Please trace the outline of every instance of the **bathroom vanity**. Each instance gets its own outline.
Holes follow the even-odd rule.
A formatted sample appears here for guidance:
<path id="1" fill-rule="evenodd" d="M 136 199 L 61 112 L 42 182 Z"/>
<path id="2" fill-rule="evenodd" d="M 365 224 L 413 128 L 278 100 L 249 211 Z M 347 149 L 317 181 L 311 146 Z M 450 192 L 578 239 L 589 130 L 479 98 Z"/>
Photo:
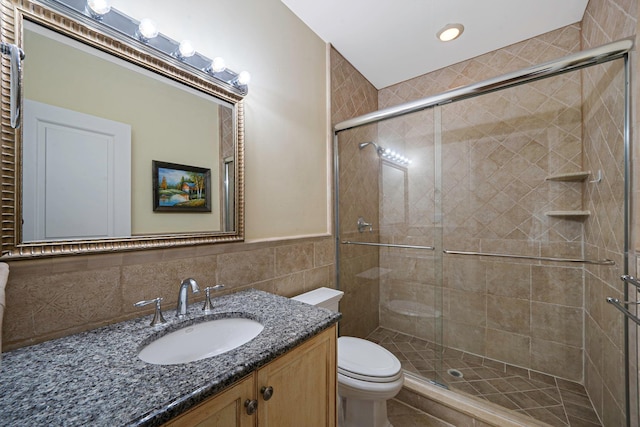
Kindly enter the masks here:
<path id="1" fill-rule="evenodd" d="M 285 425 L 336 426 L 336 324 L 341 314 L 257 290 L 248 290 L 214 299 L 214 310 L 203 315 L 202 303 L 192 303 L 184 319 L 176 318 L 173 307 L 163 307 L 168 323 L 150 327 L 151 315 L 4 353 L 0 373 L 0 416 L 4 425 L 189 426 L 204 422 L 208 425 L 239 426 L 280 426 Z M 265 327 L 258 336 L 241 346 L 213 357 L 187 363 L 164 365 L 149 364 L 138 359 L 138 353 L 145 344 L 175 329 L 204 321 L 230 317 L 243 317 L 260 322 Z"/>
<path id="2" fill-rule="evenodd" d="M 219 394 L 205 401 L 166 424 L 167 427 L 187 427 L 197 425 L 233 427 L 303 425 L 304 426 L 335 426 L 336 382 L 336 326 L 334 325 L 246 377 Z"/>

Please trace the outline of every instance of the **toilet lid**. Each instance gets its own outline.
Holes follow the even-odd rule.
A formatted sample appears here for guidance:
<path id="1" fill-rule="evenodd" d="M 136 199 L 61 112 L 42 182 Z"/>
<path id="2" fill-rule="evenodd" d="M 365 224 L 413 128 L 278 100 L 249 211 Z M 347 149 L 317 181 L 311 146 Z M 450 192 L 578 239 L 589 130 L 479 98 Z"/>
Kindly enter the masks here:
<path id="1" fill-rule="evenodd" d="M 393 381 L 401 376 L 401 365 L 398 359 L 390 352 L 384 348 L 372 342 L 366 340 L 353 337 L 340 337 L 338 340 L 338 372 L 349 377 L 366 381 L 375 382 L 388 382 Z"/>

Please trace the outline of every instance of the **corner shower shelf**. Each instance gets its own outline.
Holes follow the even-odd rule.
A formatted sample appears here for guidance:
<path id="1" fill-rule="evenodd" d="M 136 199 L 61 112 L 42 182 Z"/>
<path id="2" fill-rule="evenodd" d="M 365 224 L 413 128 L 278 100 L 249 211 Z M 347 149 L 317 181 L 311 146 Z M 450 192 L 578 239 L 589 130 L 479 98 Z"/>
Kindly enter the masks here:
<path id="1" fill-rule="evenodd" d="M 590 175 L 590 171 L 580 171 L 578 172 L 564 173 L 547 176 L 544 180 L 551 181 L 561 181 L 570 182 L 568 181 L 577 182 L 584 181 Z"/>
<path id="2" fill-rule="evenodd" d="M 587 211 L 581 210 L 563 210 L 561 211 L 549 211 L 545 212 L 545 215 L 553 217 L 572 219 L 572 218 L 579 219 L 587 219 L 585 218 L 591 215 L 590 211 L 586 210 Z"/>

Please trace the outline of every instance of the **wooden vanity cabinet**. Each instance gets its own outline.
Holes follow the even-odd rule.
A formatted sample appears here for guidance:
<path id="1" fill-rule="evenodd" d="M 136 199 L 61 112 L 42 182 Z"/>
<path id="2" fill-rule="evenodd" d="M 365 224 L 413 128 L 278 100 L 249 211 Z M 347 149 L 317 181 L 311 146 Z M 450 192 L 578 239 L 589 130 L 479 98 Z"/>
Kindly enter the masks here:
<path id="1" fill-rule="evenodd" d="M 255 386 L 254 376 L 250 375 L 227 389 L 177 417 L 163 425 L 169 427 L 207 427 L 211 426 L 222 427 L 253 427 L 255 424 L 255 415 L 251 415 L 247 414 L 244 404 L 247 399 L 254 394 Z"/>
<path id="2" fill-rule="evenodd" d="M 212 426 L 219 427 L 279 427 L 294 426 L 317 427 L 335 427 L 337 418 L 336 405 L 337 380 L 336 341 L 337 337 L 336 326 L 333 326 L 289 351 L 232 386 L 172 420 L 164 425 L 174 427 Z M 257 410 L 251 415 L 247 414 L 246 402 L 257 402 Z"/>

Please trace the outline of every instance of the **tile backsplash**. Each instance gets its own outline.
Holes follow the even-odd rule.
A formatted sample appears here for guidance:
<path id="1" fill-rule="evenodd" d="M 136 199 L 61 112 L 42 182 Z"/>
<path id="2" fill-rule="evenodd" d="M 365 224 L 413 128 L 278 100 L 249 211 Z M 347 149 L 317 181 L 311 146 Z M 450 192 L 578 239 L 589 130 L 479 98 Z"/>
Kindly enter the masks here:
<path id="1" fill-rule="evenodd" d="M 193 277 L 202 288 L 221 283 L 226 284 L 223 293 L 233 292 L 247 288 L 256 288 L 288 297 L 323 286 L 335 287 L 334 240 L 330 236 L 272 242 L 223 244 L 159 250 L 32 260 L 12 261 L 6 290 L 7 304 L 3 325 L 3 351 L 9 350 L 151 313 L 152 307 L 134 308 L 132 304 L 139 300 L 163 297 L 162 307 L 165 315 L 172 315 L 176 305 L 179 284 L 184 278 Z M 190 303 L 201 303 L 205 295 L 202 291 L 199 295 L 189 295 Z"/>

